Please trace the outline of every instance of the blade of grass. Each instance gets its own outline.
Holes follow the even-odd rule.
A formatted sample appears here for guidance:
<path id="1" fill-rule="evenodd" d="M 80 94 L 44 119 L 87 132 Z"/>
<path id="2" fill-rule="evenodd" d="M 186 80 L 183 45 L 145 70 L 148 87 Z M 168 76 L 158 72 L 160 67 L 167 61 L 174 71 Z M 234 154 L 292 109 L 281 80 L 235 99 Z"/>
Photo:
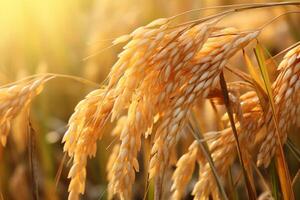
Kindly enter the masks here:
<path id="1" fill-rule="evenodd" d="M 154 181 L 152 180 L 150 180 L 149 185 L 147 189 L 147 193 L 146 193 L 148 200 L 153 200 L 154 198 Z"/>
<path id="2" fill-rule="evenodd" d="M 275 59 L 268 50 L 266 46 L 264 46 L 261 44 L 260 44 L 263 50 L 266 54 L 268 57 L 269 58 L 265 60 L 265 65 L 269 67 L 269 68 L 276 69 L 278 65 L 278 64 Z"/>
<path id="3" fill-rule="evenodd" d="M 257 199 L 256 198 L 255 190 L 252 188 L 252 184 L 250 182 L 249 177 L 246 171 L 242 154 L 238 137 L 237 131 L 235 125 L 232 108 L 231 105 L 228 94 L 227 84 L 226 83 L 223 72 L 221 72 L 220 75 L 220 83 L 223 94 L 225 106 L 227 111 L 232 129 L 235 138 L 237 149 L 238 155 L 241 165 L 244 178 L 244 179 L 246 183 L 246 187 L 249 199 L 253 200 Z"/>
<path id="4" fill-rule="evenodd" d="M 276 167 L 274 161 L 272 161 L 270 165 L 270 169 L 269 173 L 271 177 L 272 191 L 272 195 L 274 198 L 276 200 L 280 199 L 279 196 L 280 196 L 279 193 L 279 184 L 278 177 L 276 173 Z"/>
<path id="5" fill-rule="evenodd" d="M 300 169 L 298 169 L 298 170 L 294 178 L 293 177 L 292 186 L 294 186 L 300 175 Z"/>
<path id="6" fill-rule="evenodd" d="M 192 113 L 191 115 L 191 119 L 193 120 L 194 127 L 191 122 L 192 121 L 189 121 L 188 126 L 190 128 L 193 135 L 197 141 L 202 151 L 210 166 L 214 177 L 219 190 L 220 195 L 221 193 L 221 198 L 224 200 L 228 200 L 225 190 L 222 185 L 221 180 L 214 165 L 212 158 L 211 158 L 207 144 L 204 142 L 202 142 L 204 139 L 197 125 L 195 117 Z"/>
<path id="7" fill-rule="evenodd" d="M 30 176 L 32 184 L 32 196 L 34 200 L 38 200 L 39 199 L 38 184 L 38 177 L 37 172 L 38 168 L 36 152 L 36 136 L 35 131 L 32 126 L 31 122 L 29 120 L 28 129 L 28 133 L 29 135 L 28 140 L 29 140 L 28 144 L 29 162 Z"/>
<path id="8" fill-rule="evenodd" d="M 292 187 L 288 168 L 286 163 L 281 141 L 280 136 L 275 109 L 275 106 L 272 91 L 271 85 L 265 62 L 266 61 L 263 52 L 261 45 L 258 43 L 254 51 L 261 73 L 264 83 L 268 96 L 269 101 L 271 105 L 271 108 L 273 116 L 272 118 L 274 125 L 275 123 L 277 141 L 279 145 L 279 149 L 278 156 L 276 156 L 276 161 L 277 169 L 280 181 L 282 192 L 285 200 L 293 200 L 294 196 Z"/>
<path id="9" fill-rule="evenodd" d="M 260 85 L 261 88 L 265 90 L 263 91 L 266 92 L 265 88 L 264 87 L 263 83 L 260 76 L 257 71 L 251 60 L 248 56 L 244 50 L 243 49 L 243 54 L 246 65 L 249 72 L 254 81 L 259 85 Z"/>
<path id="10" fill-rule="evenodd" d="M 66 158 L 67 154 L 65 152 L 61 161 L 57 172 L 55 178 L 55 188 L 59 187 L 58 186 L 59 181 L 62 173 Z"/>

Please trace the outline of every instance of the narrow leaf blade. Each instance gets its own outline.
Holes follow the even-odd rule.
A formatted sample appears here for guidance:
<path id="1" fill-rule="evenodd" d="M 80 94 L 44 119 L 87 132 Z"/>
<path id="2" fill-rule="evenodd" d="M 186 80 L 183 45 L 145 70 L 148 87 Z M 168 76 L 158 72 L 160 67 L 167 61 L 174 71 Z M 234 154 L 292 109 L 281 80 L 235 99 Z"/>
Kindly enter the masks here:
<path id="1" fill-rule="evenodd" d="M 291 182 L 288 168 L 286 163 L 279 132 L 277 116 L 276 117 L 275 106 L 270 79 L 268 73 L 266 65 L 266 62 L 262 48 L 260 44 L 257 44 L 257 45 L 254 51 L 258 62 L 261 73 L 267 93 L 268 97 L 270 103 L 273 116 L 272 119 L 276 129 L 276 135 L 277 141 L 279 145 L 279 151 L 276 157 L 276 162 L 277 170 L 280 181 L 282 192 L 285 200 L 293 200 L 294 196 Z"/>

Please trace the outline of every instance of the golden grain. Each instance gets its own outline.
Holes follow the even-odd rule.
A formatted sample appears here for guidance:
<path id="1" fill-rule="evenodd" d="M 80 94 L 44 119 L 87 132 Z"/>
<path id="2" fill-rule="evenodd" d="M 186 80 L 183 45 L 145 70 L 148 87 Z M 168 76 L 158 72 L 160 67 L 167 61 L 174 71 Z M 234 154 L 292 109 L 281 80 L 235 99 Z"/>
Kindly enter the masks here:
<path id="1" fill-rule="evenodd" d="M 35 97 L 40 93 L 43 89 L 44 84 L 54 76 L 41 76 L 30 80 L 25 80 L 20 82 L 14 83 L 9 86 L 0 88 L 0 115 L 1 113 L 0 122 L 0 130 L 1 128 L 0 137 L 0 142 L 4 147 L 7 141 L 7 137 L 11 128 L 12 121 L 22 110 L 27 108 Z"/>
<path id="2" fill-rule="evenodd" d="M 143 137 L 152 134 L 153 125 L 158 124 L 155 132 L 149 167 L 149 179 L 156 177 L 158 181 L 163 182 L 163 175 L 167 170 L 170 164 L 170 154 L 186 125 L 188 114 L 199 100 L 206 98 L 219 85 L 219 75 L 232 56 L 245 47 L 260 34 L 260 30 L 248 31 L 240 31 L 234 28 L 222 28 L 215 26 L 221 18 L 205 21 L 201 23 L 194 23 L 171 27 L 167 18 L 156 20 L 145 26 L 138 28 L 130 34 L 122 36 L 113 41 L 114 45 L 126 43 L 108 77 L 108 84 L 104 88 L 93 91 L 77 105 L 74 112 L 69 121 L 69 127 L 64 138 L 64 149 L 74 161 L 69 173 L 71 180 L 69 187 L 69 200 L 77 200 L 80 194 L 84 194 L 85 186 L 87 157 L 95 156 L 97 147 L 96 142 L 102 135 L 102 129 L 110 116 L 112 121 L 119 119 L 115 131 L 120 140 L 115 146 L 108 164 L 109 198 L 118 195 L 120 199 L 132 199 L 132 187 L 135 181 L 135 175 L 139 170 L 139 165 L 137 157 L 141 147 Z M 235 115 L 239 138 L 244 145 L 249 145 L 249 141 L 255 141 L 258 132 L 264 124 L 268 124 L 268 132 L 259 155 L 259 161 L 267 164 L 274 153 L 275 141 L 273 135 L 274 130 L 269 113 L 266 120 L 258 98 L 254 91 L 240 95 L 239 91 L 232 88 L 229 95 L 232 102 Z M 218 191 L 209 164 L 198 148 L 198 144 L 194 142 L 187 153 L 180 158 L 177 164 L 177 168 L 173 176 L 173 198 L 178 200 L 182 196 L 192 174 L 196 162 L 200 165 L 199 178 L 193 190 L 194 199 L 206 198 L 212 193 L 217 199 Z M 298 96 L 292 92 L 300 87 L 298 83 L 299 57 L 298 53 L 288 53 L 283 62 L 278 68 L 285 72 L 280 74 L 274 85 L 275 103 L 285 111 L 280 113 L 280 120 L 279 125 L 285 133 L 290 125 L 285 120 L 296 121 L 290 117 L 298 111 L 297 107 L 290 105 Z M 236 157 L 235 139 L 231 129 L 228 125 L 222 131 L 205 134 L 209 149 L 219 175 L 224 176 Z M 252 146 L 259 145 L 253 142 Z M 287 137 L 284 133 L 283 140 Z"/>
<path id="3" fill-rule="evenodd" d="M 161 174 L 169 164 L 169 150 L 174 146 L 179 135 L 186 122 L 186 117 L 189 110 L 195 103 L 197 99 L 207 97 L 211 89 L 215 88 L 219 82 L 219 74 L 227 62 L 228 59 L 247 44 L 258 35 L 258 32 L 253 32 L 240 34 L 237 29 L 227 28 L 217 33 L 223 36 L 215 38 L 209 38 L 197 55 L 193 59 L 181 74 L 181 79 L 187 81 L 182 83 L 184 84 L 179 86 L 180 90 L 175 93 L 169 103 L 171 105 L 162 118 L 162 122 L 159 126 L 155 135 L 155 142 L 152 149 L 152 153 L 153 155 L 150 162 L 150 178 L 157 174 Z M 194 67 L 198 69 L 196 72 L 191 72 Z M 193 79 L 194 75 L 198 78 Z M 194 82 L 190 80 L 195 80 Z"/>

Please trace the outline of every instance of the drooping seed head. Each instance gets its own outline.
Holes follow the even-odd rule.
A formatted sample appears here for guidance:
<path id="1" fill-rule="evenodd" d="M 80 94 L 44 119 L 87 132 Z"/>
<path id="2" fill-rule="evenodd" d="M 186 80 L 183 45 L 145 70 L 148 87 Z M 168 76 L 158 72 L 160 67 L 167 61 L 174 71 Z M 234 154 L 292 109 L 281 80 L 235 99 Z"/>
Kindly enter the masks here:
<path id="1" fill-rule="evenodd" d="M 40 76 L 32 79 L 19 82 L 11 85 L 7 87 L 0 87 L 0 105 L 1 103 L 0 110 L 0 130 L 1 128 L 0 136 L 0 140 L 3 146 L 5 146 L 7 140 L 7 136 L 10 130 L 12 121 L 23 109 L 27 108 L 34 98 L 35 97 L 42 92 L 45 82 L 46 82 L 54 77 L 50 76 Z"/>

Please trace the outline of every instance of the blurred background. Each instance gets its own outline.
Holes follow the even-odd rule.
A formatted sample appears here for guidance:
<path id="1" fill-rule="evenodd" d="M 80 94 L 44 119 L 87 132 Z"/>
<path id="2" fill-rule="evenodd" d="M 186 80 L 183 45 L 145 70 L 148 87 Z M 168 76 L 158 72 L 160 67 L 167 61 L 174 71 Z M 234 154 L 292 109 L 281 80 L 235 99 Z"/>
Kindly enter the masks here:
<path id="1" fill-rule="evenodd" d="M 78 76 L 99 83 L 104 80 L 122 47 L 119 46 L 103 50 L 110 45 L 113 38 L 130 32 L 140 26 L 144 25 L 157 18 L 171 16 L 192 9 L 238 3 L 247 3 L 247 1 L 221 0 L 64 0 L 0 0 L 0 83 L 3 84 L 17 80 L 32 74 L 48 72 Z M 40 199 L 66 199 L 68 186 L 67 173 L 68 157 L 64 163 L 61 175 L 57 185 L 55 179 L 63 159 L 61 139 L 65 130 L 68 119 L 72 113 L 76 103 L 95 87 L 68 79 L 56 79 L 47 83 L 45 90 L 33 103 L 31 113 L 33 126 L 36 131 L 36 157 Z M 32 199 L 32 182 L 30 181 L 28 155 L 28 139 L 26 131 L 25 115 L 21 114 L 15 121 L 12 133 L 9 137 L 7 147 L 0 146 L 0 199 L 17 199 L 23 200 Z M 300 39 L 299 14 L 295 14 L 286 16 L 266 27 L 259 41 L 274 55 Z M 109 135 L 112 124 L 106 127 L 107 136 L 99 143 L 97 156 L 89 162 L 86 193 L 83 199 L 105 199 L 106 181 L 105 165 L 111 150 L 109 146 L 113 139 Z M 285 12 L 287 8 L 278 8 L 276 9 L 262 9 L 235 14 L 222 22 L 223 26 L 235 26 L 245 30 L 257 28 L 281 13 Z M 200 12 L 196 12 L 180 17 L 181 22 L 194 19 L 218 12 L 218 9 Z M 293 157 L 288 155 L 292 176 L 296 173 L 300 166 Z M 232 59 L 233 65 L 243 68 L 243 61 L 239 55 Z M 299 136 L 292 134 L 293 141 L 300 148 Z M 214 122 L 207 126 L 212 129 L 216 128 Z M 274 67 L 269 73 L 275 74 Z M 298 191 L 300 190 L 299 184 L 297 184 Z"/>

